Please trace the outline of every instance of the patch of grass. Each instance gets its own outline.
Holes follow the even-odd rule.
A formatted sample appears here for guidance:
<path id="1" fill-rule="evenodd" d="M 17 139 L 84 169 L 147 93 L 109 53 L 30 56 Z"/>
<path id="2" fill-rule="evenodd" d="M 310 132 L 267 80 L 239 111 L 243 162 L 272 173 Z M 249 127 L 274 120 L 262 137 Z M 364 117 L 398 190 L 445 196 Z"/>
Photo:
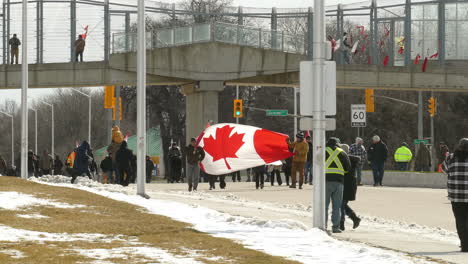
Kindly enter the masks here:
<path id="1" fill-rule="evenodd" d="M 31 208 L 27 213 L 37 213 L 50 217 L 41 219 L 27 219 L 16 217 L 17 211 L 0 210 L 0 224 L 7 225 L 14 228 L 54 233 L 95 233 L 111 235 L 122 235 L 137 238 L 139 242 L 146 243 L 150 246 L 167 250 L 177 255 L 187 255 L 186 249 L 201 251 L 205 257 L 222 257 L 222 261 L 210 261 L 200 257 L 196 259 L 208 263 L 272 264 L 277 263 L 298 263 L 279 257 L 272 256 L 258 251 L 249 249 L 231 240 L 213 237 L 208 234 L 194 230 L 189 224 L 175 221 L 167 217 L 146 213 L 140 207 L 106 198 L 98 195 L 76 189 L 44 185 L 11 177 L 0 177 L 0 191 L 14 191 L 33 195 L 40 198 L 53 199 L 65 203 L 86 205 L 86 208 L 65 209 L 40 206 Z M 26 254 L 28 258 L 16 260 L 0 253 L 0 263 L 73 263 L 90 261 L 86 257 L 70 253 L 69 248 L 113 248 L 122 246 L 121 242 L 104 243 L 97 241 L 61 243 L 57 242 L 41 244 L 35 243 L 4 243 L 0 241 L 0 250 L 4 248 L 20 250 Z M 117 263 L 148 263 L 141 259 L 127 259 L 125 260 L 111 260 Z"/>

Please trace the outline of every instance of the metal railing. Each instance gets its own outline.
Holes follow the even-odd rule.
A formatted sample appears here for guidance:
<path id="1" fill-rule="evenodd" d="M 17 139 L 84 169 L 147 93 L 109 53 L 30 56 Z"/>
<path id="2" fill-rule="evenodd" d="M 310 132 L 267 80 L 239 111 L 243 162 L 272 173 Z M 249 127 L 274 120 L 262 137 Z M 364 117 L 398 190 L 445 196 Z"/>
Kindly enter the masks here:
<path id="1" fill-rule="evenodd" d="M 248 27 L 240 25 L 216 22 L 211 23 L 195 24 L 186 26 L 155 30 L 151 32 L 147 32 L 146 39 L 147 49 L 151 50 L 158 48 L 171 47 L 206 42 L 218 42 L 258 48 L 276 50 L 291 53 L 305 54 L 306 50 L 306 37 L 303 35 L 290 35 L 280 31 L 270 31 L 259 28 Z M 117 53 L 136 52 L 137 35 L 134 31 L 130 33 L 121 32 L 112 34 L 112 53 Z"/>

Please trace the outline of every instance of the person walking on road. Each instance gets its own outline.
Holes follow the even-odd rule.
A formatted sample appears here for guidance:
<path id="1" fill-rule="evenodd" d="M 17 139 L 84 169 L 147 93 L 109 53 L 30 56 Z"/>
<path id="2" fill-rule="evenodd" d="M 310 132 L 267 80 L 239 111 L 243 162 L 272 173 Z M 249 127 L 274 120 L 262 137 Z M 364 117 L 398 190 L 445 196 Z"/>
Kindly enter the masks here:
<path id="1" fill-rule="evenodd" d="M 192 190 L 196 191 L 198 186 L 200 172 L 199 163 L 203 160 L 205 156 L 205 152 L 201 147 L 197 146 L 197 142 L 195 138 L 191 138 L 191 143 L 185 148 L 186 152 L 187 162 L 186 169 L 187 167 L 187 175 L 188 191 L 191 192 Z"/>
<path id="2" fill-rule="evenodd" d="M 360 157 L 360 160 L 356 167 L 356 172 L 357 182 L 358 186 L 363 185 L 361 184 L 362 174 L 362 170 L 364 162 L 367 158 L 367 152 L 364 146 L 364 142 L 362 138 L 358 137 L 355 139 L 355 143 L 350 146 L 349 153 L 351 155 Z"/>
<path id="3" fill-rule="evenodd" d="M 361 220 L 352 209 L 349 205 L 349 201 L 356 201 L 357 185 L 356 169 L 360 162 L 360 157 L 347 154 L 350 161 L 350 167 L 349 171 L 345 173 L 344 178 L 344 185 L 343 198 L 341 210 L 341 217 L 340 228 L 343 232 L 345 229 L 345 216 L 348 216 L 353 222 L 353 229 L 356 229 L 360 224 Z M 349 153 L 349 146 L 343 143 L 340 147 L 347 153 Z"/>
<path id="4" fill-rule="evenodd" d="M 394 156 L 394 157 L 396 164 L 397 169 L 401 171 L 406 171 L 408 170 L 408 166 L 412 159 L 413 155 L 410 149 L 409 150 L 409 145 L 405 142 L 403 142 L 401 146 L 395 151 Z"/>
<path id="5" fill-rule="evenodd" d="M 457 232 L 461 242 L 461 252 L 468 252 L 468 138 L 464 138 L 460 140 L 459 145 L 453 154 L 449 155 L 443 165 L 443 169 L 448 176 L 448 197 L 451 202 L 454 215 L 455 216 Z"/>
<path id="6" fill-rule="evenodd" d="M 422 142 L 419 144 L 419 148 L 416 155 L 415 162 L 415 171 L 419 172 L 421 171 L 425 172 L 429 172 L 430 171 L 431 163 L 431 154 L 427 146 Z"/>
<path id="7" fill-rule="evenodd" d="M 83 62 L 83 53 L 85 48 L 86 42 L 83 38 L 83 36 L 81 35 L 79 35 L 77 40 L 76 40 L 74 44 L 75 50 L 75 60 L 77 63 L 79 59 L 81 61 L 79 62 Z"/>
<path id="8" fill-rule="evenodd" d="M 367 152 L 368 154 L 368 160 L 370 163 L 373 173 L 374 182 L 374 186 L 382 186 L 383 179 L 384 175 L 384 165 L 387 159 L 388 154 L 388 150 L 386 145 L 381 140 L 379 136 L 375 135 L 372 139 L 372 143 Z"/>
<path id="9" fill-rule="evenodd" d="M 326 148 L 326 160 L 325 164 L 326 180 L 326 218 L 328 222 L 328 212 L 330 200 L 332 204 L 332 213 L 331 217 L 332 223 L 332 233 L 341 233 L 340 227 L 341 219 L 341 209 L 343 200 L 344 180 L 345 173 L 350 170 L 350 162 L 348 156 L 345 151 L 338 147 L 339 140 L 336 138 L 331 138 L 327 141 Z"/>
<path id="10" fill-rule="evenodd" d="M 21 44 L 20 40 L 17 38 L 17 34 L 13 34 L 13 37 L 9 40 L 8 44 L 10 45 L 11 53 L 11 64 L 18 64 L 19 51 L 19 47 Z"/>
<path id="11" fill-rule="evenodd" d="M 301 189 L 304 181 L 304 172 L 305 164 L 307 159 L 307 155 L 309 148 L 309 144 L 304 140 L 304 136 L 300 131 L 296 136 L 296 142 L 291 143 L 289 138 L 287 138 L 287 142 L 290 148 L 294 149 L 294 154 L 291 171 L 292 181 L 290 188 L 296 188 L 296 178 L 298 172 L 299 174 L 299 189 Z"/>

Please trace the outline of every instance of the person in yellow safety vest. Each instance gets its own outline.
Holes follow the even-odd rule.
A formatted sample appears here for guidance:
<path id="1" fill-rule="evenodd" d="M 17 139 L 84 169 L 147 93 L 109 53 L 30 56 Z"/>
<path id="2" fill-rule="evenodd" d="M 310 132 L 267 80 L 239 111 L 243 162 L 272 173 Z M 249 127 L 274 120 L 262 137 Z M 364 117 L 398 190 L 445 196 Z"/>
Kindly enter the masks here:
<path id="1" fill-rule="evenodd" d="M 339 148 L 339 139 L 331 137 L 333 138 L 328 139 L 326 146 L 326 161 L 325 165 L 326 179 L 326 218 L 328 222 L 328 211 L 330 200 L 332 203 L 332 213 L 331 217 L 332 223 L 332 233 L 341 233 L 340 227 L 341 217 L 341 209 L 343 200 L 344 180 L 345 173 L 350 170 L 351 166 L 349 158 L 345 151 Z"/>
<path id="2" fill-rule="evenodd" d="M 407 143 L 403 142 L 401 146 L 395 151 L 394 156 L 394 157 L 396 164 L 397 169 L 401 171 L 406 171 L 408 170 L 408 166 L 412 159 L 413 155 Z"/>

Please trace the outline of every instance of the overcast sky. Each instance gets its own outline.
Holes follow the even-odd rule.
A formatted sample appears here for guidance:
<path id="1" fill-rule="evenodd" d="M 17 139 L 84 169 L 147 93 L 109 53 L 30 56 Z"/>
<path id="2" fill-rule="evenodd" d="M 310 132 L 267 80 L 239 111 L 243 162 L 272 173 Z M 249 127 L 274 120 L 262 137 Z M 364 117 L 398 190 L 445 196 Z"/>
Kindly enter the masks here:
<path id="1" fill-rule="evenodd" d="M 306 7 L 313 6 L 313 0 L 234 0 L 233 3 L 235 6 L 256 7 L 261 7 L 268 8 L 272 7 L 283 8 L 291 8 Z M 15 90 L 0 90 L 0 102 L 6 99 L 12 99 L 20 102 L 21 94 L 19 89 Z M 346 4 L 360 2 L 363 0 L 325 0 L 325 5 L 327 6 L 339 4 Z M 51 89 L 31 89 L 29 93 L 31 97 L 43 96 L 51 93 Z M 165 2 L 178 2 L 178 0 L 159 0 Z"/>

